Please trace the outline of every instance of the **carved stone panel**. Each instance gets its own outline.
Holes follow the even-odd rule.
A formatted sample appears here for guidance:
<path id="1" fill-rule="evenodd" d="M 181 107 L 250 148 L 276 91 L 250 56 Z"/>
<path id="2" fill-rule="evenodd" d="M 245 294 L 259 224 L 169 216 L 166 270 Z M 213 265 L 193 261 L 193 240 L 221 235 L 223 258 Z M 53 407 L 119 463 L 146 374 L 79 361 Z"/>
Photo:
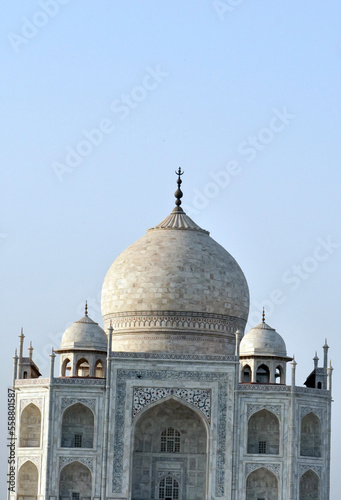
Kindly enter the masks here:
<path id="1" fill-rule="evenodd" d="M 255 463 L 246 463 L 245 466 L 245 475 L 247 476 L 252 472 L 258 469 L 263 467 L 263 468 L 267 469 L 273 473 L 278 477 L 276 478 L 280 478 L 281 466 L 280 464 L 276 463 L 262 463 L 259 462 Z"/>
<path id="2" fill-rule="evenodd" d="M 96 404 L 96 399 L 84 398 L 71 398 L 63 397 L 61 401 L 61 410 L 63 411 L 68 407 L 74 404 L 79 403 L 83 404 L 87 406 L 94 412 L 95 412 Z"/>
<path id="3" fill-rule="evenodd" d="M 33 399 L 24 399 L 20 401 L 20 411 L 21 413 L 23 409 L 30 404 L 34 404 L 36 406 L 42 411 L 42 408 L 43 402 L 42 398 L 35 398 Z"/>
<path id="4" fill-rule="evenodd" d="M 185 401 L 190 404 L 198 408 L 210 422 L 211 415 L 211 390 L 207 389 L 168 388 L 150 387 L 134 387 L 133 396 L 133 418 L 135 418 L 144 408 L 150 404 L 168 396 L 174 396 Z"/>
<path id="5" fill-rule="evenodd" d="M 253 404 L 248 404 L 247 407 L 247 414 L 248 418 L 255 413 L 264 409 L 269 411 L 273 413 L 277 416 L 280 421 L 281 417 L 281 406 L 279 405 L 269 405 L 263 404 L 265 405 Z"/>
<path id="6" fill-rule="evenodd" d="M 67 456 L 60 456 L 59 459 L 59 472 L 66 465 L 67 465 L 73 462 L 77 461 L 89 468 L 92 473 L 93 471 L 93 463 L 94 459 L 89 457 L 81 457 L 71 456 L 73 457 Z"/>

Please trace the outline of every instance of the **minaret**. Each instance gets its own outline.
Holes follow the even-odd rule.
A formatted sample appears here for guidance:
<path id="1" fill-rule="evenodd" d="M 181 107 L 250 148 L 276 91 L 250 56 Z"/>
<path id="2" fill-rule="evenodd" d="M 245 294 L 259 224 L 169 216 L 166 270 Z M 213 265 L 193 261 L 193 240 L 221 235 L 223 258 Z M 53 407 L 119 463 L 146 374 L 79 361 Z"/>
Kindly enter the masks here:
<path id="1" fill-rule="evenodd" d="M 23 333 L 23 328 L 21 328 L 21 332 L 19 336 L 19 348 L 18 365 L 17 378 L 19 379 L 23 378 L 22 369 L 23 354 L 24 340 L 25 337 Z"/>
<path id="2" fill-rule="evenodd" d="M 29 354 L 29 358 L 32 362 L 33 355 L 33 351 L 34 349 L 32 345 L 32 341 L 30 341 L 30 347 L 28 349 Z"/>
<path id="3" fill-rule="evenodd" d="M 327 343 L 327 339 L 325 339 L 325 344 L 323 345 L 324 357 L 324 363 L 323 367 L 324 371 L 324 377 L 323 388 L 326 389 L 327 389 L 327 377 L 328 359 L 328 351 L 329 347 Z"/>

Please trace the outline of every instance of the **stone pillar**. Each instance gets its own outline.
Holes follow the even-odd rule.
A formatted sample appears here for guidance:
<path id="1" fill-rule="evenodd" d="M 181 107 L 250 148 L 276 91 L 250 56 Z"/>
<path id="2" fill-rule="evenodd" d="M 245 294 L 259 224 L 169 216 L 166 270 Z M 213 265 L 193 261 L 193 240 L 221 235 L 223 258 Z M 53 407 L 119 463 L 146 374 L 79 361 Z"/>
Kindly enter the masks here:
<path id="1" fill-rule="evenodd" d="M 256 360 L 254 359 L 252 359 L 250 364 L 251 370 L 251 383 L 256 383 L 256 370 L 257 372 L 256 365 Z"/>
<path id="2" fill-rule="evenodd" d="M 55 354 L 53 348 L 50 357 L 50 370 L 49 393 L 49 399 L 48 420 L 47 437 L 46 460 L 46 473 L 45 494 L 45 498 L 48 499 L 50 491 L 51 471 L 52 467 L 51 466 L 51 444 L 53 440 L 52 438 L 53 424 L 53 390 L 54 374 Z"/>
<path id="3" fill-rule="evenodd" d="M 13 358 L 13 375 L 12 386 L 14 389 L 15 383 L 16 378 L 17 380 L 18 361 L 17 350 L 15 350 L 15 354 Z"/>
<path id="4" fill-rule="evenodd" d="M 102 463 L 101 490 L 101 497 L 103 500 L 106 498 L 107 474 L 108 463 L 107 459 L 108 455 L 108 434 L 109 426 L 110 408 L 111 368 L 111 358 L 112 340 L 113 328 L 111 323 L 108 331 L 107 356 L 106 378 L 105 395 L 105 410 L 103 430 L 103 438 L 102 459 Z"/>
<path id="5" fill-rule="evenodd" d="M 237 384 L 241 382 L 241 371 L 242 373 L 241 367 L 239 363 L 239 352 L 240 342 L 242 334 L 241 334 L 240 330 L 237 330 L 235 333 L 236 338 L 235 353 L 236 360 L 237 364 L 238 370 L 235 377 L 235 387 L 236 387 L 239 385 Z"/>
<path id="6" fill-rule="evenodd" d="M 273 362 L 269 362 L 269 383 L 271 384 L 275 384 L 276 382 L 275 376 L 275 372 L 276 362 L 272 361 Z"/>
<path id="7" fill-rule="evenodd" d="M 330 364 L 328 368 L 327 369 L 327 378 L 328 376 L 327 384 L 327 388 L 330 392 L 332 397 L 332 375 L 333 369 L 330 360 Z"/>
<path id="8" fill-rule="evenodd" d="M 290 413 L 289 436 L 290 441 L 289 452 L 289 458 L 288 465 L 289 477 L 288 500 L 297 500 L 296 487 L 296 481 L 294 481 L 295 470 L 296 452 L 297 441 L 296 436 L 296 408 L 295 389 L 296 367 L 297 364 L 293 355 L 293 360 L 291 363 L 291 390 Z"/>

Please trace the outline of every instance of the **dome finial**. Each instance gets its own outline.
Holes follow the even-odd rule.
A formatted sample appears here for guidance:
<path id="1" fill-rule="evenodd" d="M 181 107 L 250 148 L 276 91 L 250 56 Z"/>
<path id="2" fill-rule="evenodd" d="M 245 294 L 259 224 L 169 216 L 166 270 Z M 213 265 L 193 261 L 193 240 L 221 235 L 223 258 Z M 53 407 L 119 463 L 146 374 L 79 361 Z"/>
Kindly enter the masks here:
<path id="1" fill-rule="evenodd" d="M 87 302 L 86 300 L 85 307 L 85 316 L 88 316 L 88 307 Z"/>
<path id="2" fill-rule="evenodd" d="M 181 167 L 179 167 L 178 171 L 175 172 L 178 177 L 177 181 L 178 187 L 178 188 L 174 194 L 175 198 L 176 196 L 176 201 L 175 203 L 179 211 L 183 210 L 181 208 L 180 210 L 181 200 L 182 196 L 183 198 L 183 194 L 180 187 L 182 183 L 181 177 L 184 173 L 185 172 L 181 171 Z"/>
<path id="3" fill-rule="evenodd" d="M 262 323 L 265 323 L 265 309 L 263 306 L 262 317 Z"/>

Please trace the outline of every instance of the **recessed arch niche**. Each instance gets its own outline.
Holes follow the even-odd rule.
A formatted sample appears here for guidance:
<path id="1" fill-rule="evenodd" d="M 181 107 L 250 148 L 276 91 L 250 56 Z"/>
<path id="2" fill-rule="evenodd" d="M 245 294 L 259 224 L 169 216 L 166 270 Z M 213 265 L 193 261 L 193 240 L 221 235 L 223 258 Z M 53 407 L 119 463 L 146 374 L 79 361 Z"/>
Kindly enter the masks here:
<path id="1" fill-rule="evenodd" d="M 59 484 L 59 492 L 60 498 L 73 498 L 72 493 L 79 494 L 79 499 L 88 498 L 92 498 L 92 475 L 90 469 L 76 460 L 67 465 L 61 470 Z"/>
<path id="2" fill-rule="evenodd" d="M 246 500 L 256 500 L 260 499 L 273 500 L 278 500 L 278 481 L 276 475 L 264 467 L 260 467 L 262 468 L 257 469 L 248 475 L 246 483 Z"/>
<path id="3" fill-rule="evenodd" d="M 300 479 L 299 494 L 299 500 L 320 500 L 320 482 L 319 478 L 316 473 L 311 470 L 308 470 L 302 475 Z"/>
<path id="4" fill-rule="evenodd" d="M 36 500 L 38 493 L 38 470 L 36 466 L 31 461 L 27 461 L 19 468 L 18 479 L 18 499 L 23 500 L 27 498 L 31 500 Z"/>
<path id="5" fill-rule="evenodd" d="M 170 398 L 153 405 L 140 414 L 134 427 L 133 434 L 132 483 L 132 500 L 144 500 L 169 498 L 180 499 L 195 498 L 206 499 L 207 453 L 207 427 L 203 417 L 199 413 L 176 398 Z M 161 477 L 172 477 L 173 488 L 168 487 L 174 497 L 161 496 L 165 493 L 165 484 L 161 483 Z"/>

